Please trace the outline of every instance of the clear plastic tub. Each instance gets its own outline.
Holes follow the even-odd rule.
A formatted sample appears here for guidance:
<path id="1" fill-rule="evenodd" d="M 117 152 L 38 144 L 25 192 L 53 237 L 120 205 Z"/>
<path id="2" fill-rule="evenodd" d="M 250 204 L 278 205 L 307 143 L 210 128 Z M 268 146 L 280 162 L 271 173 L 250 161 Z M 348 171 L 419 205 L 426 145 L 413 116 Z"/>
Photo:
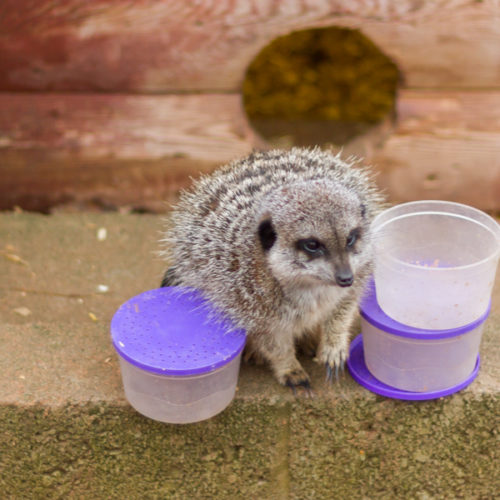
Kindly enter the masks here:
<path id="1" fill-rule="evenodd" d="M 139 368 L 120 357 L 119 358 L 125 394 L 126 398 L 133 407 L 142 414 L 150 418 L 164 422 L 173 423 L 190 423 L 210 418 L 225 409 L 230 403 L 234 397 L 237 383 L 241 356 L 241 352 L 226 365 L 214 371 L 194 376 L 173 376 L 159 375 Z"/>
<path id="2" fill-rule="evenodd" d="M 470 324 L 482 316 L 488 307 L 500 252 L 500 226 L 494 219 L 479 210 L 460 204 L 441 201 L 421 201 L 398 205 L 383 212 L 373 222 L 375 250 L 375 278 L 377 299 L 383 311 L 398 322 L 418 328 L 431 330 L 450 329 Z"/>
<path id="3" fill-rule="evenodd" d="M 404 391 L 423 392 L 432 392 L 446 390 L 451 394 L 453 387 L 462 387 L 464 381 L 468 379 L 476 366 L 484 324 L 489 312 L 489 307 L 474 323 L 454 329 L 433 331 L 414 328 L 397 322 L 386 315 L 378 304 L 372 287 L 363 300 L 361 306 L 361 319 L 364 354 L 364 360 L 368 369 L 375 378 L 387 385 Z"/>
<path id="4" fill-rule="evenodd" d="M 395 388 L 382 382 L 373 376 L 366 366 L 365 360 L 362 333 L 351 342 L 347 364 L 350 373 L 355 381 L 367 389 L 376 394 L 391 398 L 412 401 L 419 401 L 430 400 L 445 397 L 462 390 L 472 383 L 478 375 L 480 367 L 480 357 L 478 356 L 476 364 L 473 370 L 467 378 L 457 385 L 438 390 L 422 392 L 407 391 Z"/>
<path id="5" fill-rule="evenodd" d="M 112 341 L 119 357 L 125 395 L 130 404 L 140 413 L 152 419 L 170 423 L 190 423 L 210 418 L 226 408 L 234 397 L 237 383 L 241 356 L 245 341 L 245 331 L 234 328 L 230 321 L 218 314 L 202 296 L 193 289 L 166 287 L 145 292 L 131 299 L 121 306 L 115 314 L 111 324 Z"/>

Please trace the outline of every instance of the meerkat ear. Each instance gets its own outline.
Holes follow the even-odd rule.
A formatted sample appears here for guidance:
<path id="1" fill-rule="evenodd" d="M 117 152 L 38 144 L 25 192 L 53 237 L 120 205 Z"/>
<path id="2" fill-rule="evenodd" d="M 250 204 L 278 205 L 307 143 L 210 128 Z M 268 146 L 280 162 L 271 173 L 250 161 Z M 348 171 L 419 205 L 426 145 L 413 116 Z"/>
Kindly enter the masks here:
<path id="1" fill-rule="evenodd" d="M 261 244 L 264 251 L 270 250 L 274 243 L 277 237 L 276 233 L 273 226 L 270 218 L 266 218 L 260 221 L 258 228 L 258 233 Z"/>
<path id="2" fill-rule="evenodd" d="M 361 203 L 361 217 L 364 219 L 365 218 L 367 209 L 365 204 L 363 203 Z"/>

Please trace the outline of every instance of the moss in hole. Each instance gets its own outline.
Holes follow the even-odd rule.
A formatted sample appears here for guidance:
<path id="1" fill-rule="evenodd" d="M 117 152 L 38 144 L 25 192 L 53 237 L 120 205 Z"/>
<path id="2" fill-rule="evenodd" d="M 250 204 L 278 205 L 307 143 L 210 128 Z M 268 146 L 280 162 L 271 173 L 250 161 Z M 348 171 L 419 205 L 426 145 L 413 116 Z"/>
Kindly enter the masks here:
<path id="1" fill-rule="evenodd" d="M 251 123 L 267 140 L 280 135 L 291 135 L 295 144 L 318 142 L 344 143 L 385 118 L 393 109 L 400 74 L 396 65 L 359 31 L 345 28 L 332 27 L 295 32 L 277 39 L 262 50 L 249 66 L 243 85 L 244 106 Z"/>

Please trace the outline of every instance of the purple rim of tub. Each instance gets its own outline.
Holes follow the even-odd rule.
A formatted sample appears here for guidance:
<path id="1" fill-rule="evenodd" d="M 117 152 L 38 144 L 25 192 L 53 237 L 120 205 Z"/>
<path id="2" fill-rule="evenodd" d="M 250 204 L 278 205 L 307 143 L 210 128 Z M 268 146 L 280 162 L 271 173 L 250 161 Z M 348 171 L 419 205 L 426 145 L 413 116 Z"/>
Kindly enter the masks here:
<path id="1" fill-rule="evenodd" d="M 111 338 L 117 353 L 128 362 L 144 370 L 162 375 L 177 376 L 197 375 L 211 372 L 227 364 L 243 351 L 246 337 L 244 330 L 236 328 L 229 320 L 215 311 L 201 293 L 191 288 L 166 287 L 146 291 L 130 299 L 119 307 L 111 322 Z"/>
<path id="2" fill-rule="evenodd" d="M 367 389 L 376 394 L 391 398 L 405 400 L 427 400 L 434 399 L 450 395 L 461 390 L 470 384 L 476 377 L 479 371 L 480 365 L 480 359 L 479 354 L 473 371 L 466 380 L 452 387 L 436 391 L 424 392 L 414 392 L 401 390 L 390 386 L 383 383 L 374 377 L 368 369 L 365 363 L 362 336 L 360 333 L 352 342 L 350 348 L 350 354 L 347 362 L 348 368 L 354 380 Z"/>
<path id="3" fill-rule="evenodd" d="M 486 320 L 490 312 L 491 306 L 491 301 L 487 309 L 483 315 L 475 321 L 466 325 L 451 329 L 433 330 L 422 329 L 409 326 L 396 321 L 384 313 L 377 302 L 375 288 L 374 280 L 371 280 L 360 303 L 360 313 L 363 318 L 376 327 L 386 332 L 402 337 L 418 339 L 440 339 L 453 337 L 467 333 L 474 329 Z"/>

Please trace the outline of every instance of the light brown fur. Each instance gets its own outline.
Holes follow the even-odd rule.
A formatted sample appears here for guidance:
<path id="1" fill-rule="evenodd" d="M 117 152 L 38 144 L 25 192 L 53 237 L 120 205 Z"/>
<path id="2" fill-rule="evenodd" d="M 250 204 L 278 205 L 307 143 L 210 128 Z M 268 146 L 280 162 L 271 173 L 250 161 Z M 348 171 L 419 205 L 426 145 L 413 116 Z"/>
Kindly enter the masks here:
<path id="1" fill-rule="evenodd" d="M 309 386 L 309 378 L 296 357 L 296 344 L 311 334 L 317 345 L 316 358 L 326 366 L 328 376 L 342 367 L 347 357 L 349 332 L 357 313 L 357 303 L 371 273 L 372 265 L 371 221 L 380 208 L 382 199 L 367 170 L 318 149 L 294 149 L 287 151 L 274 151 L 253 154 L 200 179 L 182 198 L 172 215 L 172 226 L 163 239 L 165 255 L 172 264 L 164 284 L 176 284 L 198 288 L 221 310 L 247 331 L 247 355 L 269 362 L 278 381 L 289 386 Z"/>

